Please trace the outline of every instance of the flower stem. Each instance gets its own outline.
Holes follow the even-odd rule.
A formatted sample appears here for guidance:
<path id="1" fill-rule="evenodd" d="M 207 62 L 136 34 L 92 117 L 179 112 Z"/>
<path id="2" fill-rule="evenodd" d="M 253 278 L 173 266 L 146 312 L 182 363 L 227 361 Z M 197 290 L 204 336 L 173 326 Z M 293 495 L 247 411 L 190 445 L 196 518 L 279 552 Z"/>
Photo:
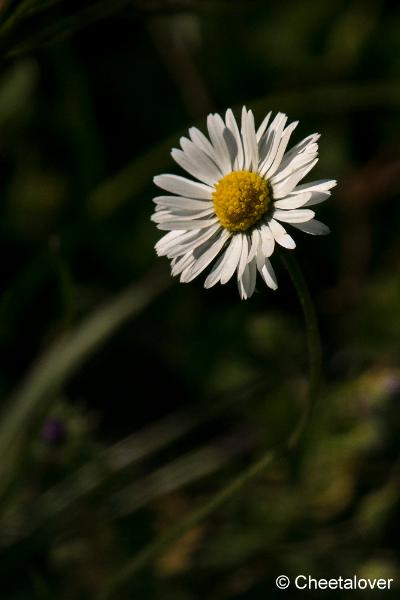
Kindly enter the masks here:
<path id="1" fill-rule="evenodd" d="M 250 481 L 256 477 L 277 459 L 282 458 L 296 447 L 310 420 L 311 412 L 318 394 L 320 385 L 321 359 L 320 340 L 316 315 L 311 297 L 300 268 L 292 253 L 281 252 L 280 256 L 284 265 L 287 270 L 297 292 L 305 320 L 307 341 L 309 357 L 309 386 L 307 404 L 295 428 L 286 441 L 276 449 L 269 449 L 243 472 L 205 503 L 163 534 L 157 539 L 146 546 L 111 579 L 98 597 L 102 600 L 107 600 L 114 597 L 115 592 L 127 582 L 131 577 L 155 558 L 169 545 L 177 540 L 187 531 L 196 525 L 234 496 Z"/>
<path id="2" fill-rule="evenodd" d="M 288 252 L 280 251 L 279 253 L 281 260 L 289 275 L 296 290 L 302 309 L 305 323 L 309 366 L 309 383 L 307 404 L 297 425 L 289 440 L 289 447 L 294 446 L 297 444 L 310 418 L 311 414 L 319 393 L 321 381 L 321 350 L 320 337 L 317 319 L 313 302 L 307 285 L 304 278 L 300 267 L 295 257 L 293 252 Z"/>

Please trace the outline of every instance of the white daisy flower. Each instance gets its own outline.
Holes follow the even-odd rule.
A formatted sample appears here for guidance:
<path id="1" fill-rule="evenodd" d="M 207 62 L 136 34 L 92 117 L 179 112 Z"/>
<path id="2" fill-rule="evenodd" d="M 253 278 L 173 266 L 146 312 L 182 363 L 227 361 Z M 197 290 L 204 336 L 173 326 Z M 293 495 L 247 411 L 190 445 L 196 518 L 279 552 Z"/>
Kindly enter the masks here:
<path id="1" fill-rule="evenodd" d="M 328 227 L 314 218 L 314 211 L 309 208 L 326 200 L 330 195 L 330 189 L 336 185 L 335 180 L 320 180 L 298 185 L 318 161 L 317 155 L 319 134 L 312 134 L 286 152 L 290 137 L 298 122 L 287 125 L 287 116 L 279 112 L 269 125 L 271 113 L 267 115 L 256 131 L 253 112 L 243 107 L 240 130 L 231 108 L 226 111 L 225 120 L 218 114 L 210 114 L 207 119 L 209 139 L 194 126 L 189 131 L 189 138 L 180 138 L 181 149 L 173 149 L 171 153 L 175 161 L 195 179 L 169 174 L 160 175 L 154 178 L 155 184 L 173 195 L 165 195 L 154 198 L 156 206 L 152 219 L 160 229 L 169 232 L 156 243 L 157 254 L 171 259 L 172 276 L 180 275 L 180 282 L 191 282 L 216 259 L 204 283 L 206 289 L 218 283 L 226 284 L 236 272 L 241 299 L 249 298 L 255 290 L 257 271 L 270 289 L 277 289 L 277 281 L 270 259 L 276 243 L 288 249 L 295 249 L 295 242 L 281 223 L 288 224 L 304 232 L 316 235 L 329 233 Z"/>

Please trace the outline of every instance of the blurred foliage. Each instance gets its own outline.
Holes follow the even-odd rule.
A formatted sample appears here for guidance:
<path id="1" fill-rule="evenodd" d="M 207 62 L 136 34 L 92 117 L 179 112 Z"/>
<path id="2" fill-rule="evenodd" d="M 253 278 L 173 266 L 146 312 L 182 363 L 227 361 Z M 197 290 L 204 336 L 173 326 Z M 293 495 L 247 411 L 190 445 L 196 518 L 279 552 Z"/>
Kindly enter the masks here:
<path id="1" fill-rule="evenodd" d="M 300 414 L 307 385 L 303 326 L 295 294 L 276 258 L 280 289 L 274 294 L 261 285 L 251 301 L 239 302 L 234 284 L 206 291 L 199 280 L 185 287 L 169 279 L 167 263 L 156 259 L 153 248 L 159 234 L 150 222 L 153 174 L 175 170 L 168 152 L 185 129 L 211 111 L 248 104 L 260 117 L 272 107 L 300 120 L 298 139 L 314 131 L 321 131 L 321 157 L 314 177 L 336 177 L 340 183 L 330 202 L 318 212 L 334 233 L 327 239 L 310 239 L 298 232 L 298 253 L 317 306 L 323 339 L 325 384 L 311 430 L 294 460 L 276 462 L 243 492 L 167 548 L 163 555 L 127 583 L 114 597 L 171 600 L 278 597 L 274 582 L 277 575 L 392 577 L 399 582 L 400 372 L 400 203 L 400 157 L 398 139 L 400 120 L 400 9 L 394 0 L 289 1 L 279 4 L 257 0 L 134 0 L 75 2 L 52 0 L 0 1 L 0 190 L 0 241 L 2 249 L 0 324 L 2 418 L 0 422 L 1 474 L 0 499 L 2 599 L 95 598 L 148 541 L 203 503 L 263 450 L 285 439 Z"/>

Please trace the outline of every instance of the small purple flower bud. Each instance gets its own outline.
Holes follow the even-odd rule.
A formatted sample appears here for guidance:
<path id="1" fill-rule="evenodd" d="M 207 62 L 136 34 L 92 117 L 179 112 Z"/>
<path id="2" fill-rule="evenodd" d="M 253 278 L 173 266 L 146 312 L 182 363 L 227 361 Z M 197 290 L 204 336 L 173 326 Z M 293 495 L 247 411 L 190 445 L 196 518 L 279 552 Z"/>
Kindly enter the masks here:
<path id="1" fill-rule="evenodd" d="M 44 441 L 51 445 L 59 445 L 65 442 L 67 436 L 67 432 L 64 423 L 60 419 L 54 418 L 49 418 L 44 424 L 41 432 L 41 436 Z"/>

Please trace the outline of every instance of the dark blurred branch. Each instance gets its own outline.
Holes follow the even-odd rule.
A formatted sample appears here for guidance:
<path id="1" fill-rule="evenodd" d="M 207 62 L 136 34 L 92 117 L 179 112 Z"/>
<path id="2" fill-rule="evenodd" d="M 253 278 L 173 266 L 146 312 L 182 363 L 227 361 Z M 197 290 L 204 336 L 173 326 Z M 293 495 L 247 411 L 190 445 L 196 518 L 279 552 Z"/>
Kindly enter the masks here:
<path id="1" fill-rule="evenodd" d="M 48 10 L 47 3 L 32 6 L 28 2 L 28 7 L 24 10 L 24 4 L 0 26 L 0 47 L 8 58 L 18 55 L 28 53 L 44 45 L 58 41 L 97 21 L 105 19 L 131 6 L 132 0 L 113 0 L 112 3 L 106 0 L 102 0 L 77 11 L 73 14 L 66 17 L 62 0 L 55 0 L 49 3 L 52 10 Z"/>
<path id="2" fill-rule="evenodd" d="M 4 55 L 9 58 L 18 55 L 30 52 L 40 47 L 57 42 L 96 22 L 128 10 L 132 10 L 137 14 L 172 14 L 189 11 L 202 12 L 207 12 L 214 9 L 221 9 L 232 10 L 232 3 L 225 0 L 112 0 L 99 0 L 78 8 L 71 14 L 71 6 L 64 0 L 25 0 L 15 6 L 11 5 L 9 9 L 4 11 L 0 25 L 0 47 Z M 238 0 L 236 5 L 247 4 L 246 0 Z"/>
<path id="3" fill-rule="evenodd" d="M 148 30 L 154 45 L 158 51 L 160 59 L 164 64 L 171 78 L 176 84 L 189 113 L 194 119 L 202 117 L 211 112 L 215 109 L 204 80 L 196 65 L 190 49 L 184 35 L 180 31 L 180 35 L 175 31 L 176 17 L 152 17 L 148 23 Z"/>

